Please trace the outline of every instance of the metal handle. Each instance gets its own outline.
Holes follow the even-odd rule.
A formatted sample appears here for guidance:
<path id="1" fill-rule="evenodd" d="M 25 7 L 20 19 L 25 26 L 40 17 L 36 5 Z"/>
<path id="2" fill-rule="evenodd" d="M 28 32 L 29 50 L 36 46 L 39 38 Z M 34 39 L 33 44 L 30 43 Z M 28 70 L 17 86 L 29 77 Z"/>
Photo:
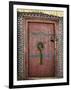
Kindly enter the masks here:
<path id="1" fill-rule="evenodd" d="M 39 42 L 37 45 L 37 47 L 40 53 L 40 64 L 43 64 L 43 60 L 42 62 L 43 56 L 42 51 L 44 48 L 44 46 L 42 42 Z"/>

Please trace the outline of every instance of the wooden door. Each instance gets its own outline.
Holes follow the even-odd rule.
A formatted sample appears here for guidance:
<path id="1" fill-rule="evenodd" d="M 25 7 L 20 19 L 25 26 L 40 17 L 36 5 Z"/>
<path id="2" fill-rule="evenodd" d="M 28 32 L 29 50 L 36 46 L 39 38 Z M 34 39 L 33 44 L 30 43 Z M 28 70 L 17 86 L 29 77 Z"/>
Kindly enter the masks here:
<path id="1" fill-rule="evenodd" d="M 43 22 L 35 22 L 31 21 L 33 22 L 28 22 L 28 63 L 27 61 L 28 67 L 28 77 L 54 77 L 55 75 L 55 44 L 54 40 L 55 36 L 55 28 L 54 23 L 45 22 L 41 21 Z"/>

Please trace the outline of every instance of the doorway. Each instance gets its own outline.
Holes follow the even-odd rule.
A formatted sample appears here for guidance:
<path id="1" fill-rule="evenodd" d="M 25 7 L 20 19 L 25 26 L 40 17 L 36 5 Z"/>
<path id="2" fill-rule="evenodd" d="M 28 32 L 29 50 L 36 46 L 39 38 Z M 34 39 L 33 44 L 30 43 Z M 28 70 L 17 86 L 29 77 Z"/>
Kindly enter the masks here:
<path id="1" fill-rule="evenodd" d="M 25 69 L 26 73 L 26 77 L 27 79 L 32 78 L 42 78 L 51 77 L 55 77 L 55 64 L 56 60 L 55 55 L 55 23 L 51 21 L 41 20 L 34 20 L 36 19 L 32 20 L 28 20 L 27 18 L 26 22 L 26 26 L 25 24 L 26 28 L 26 30 L 27 36 L 26 34 L 27 38 L 26 36 L 27 40 L 27 45 L 26 49 L 27 53 L 25 61 L 26 63 L 25 62 L 26 67 Z M 28 55 L 28 59 L 27 57 Z"/>

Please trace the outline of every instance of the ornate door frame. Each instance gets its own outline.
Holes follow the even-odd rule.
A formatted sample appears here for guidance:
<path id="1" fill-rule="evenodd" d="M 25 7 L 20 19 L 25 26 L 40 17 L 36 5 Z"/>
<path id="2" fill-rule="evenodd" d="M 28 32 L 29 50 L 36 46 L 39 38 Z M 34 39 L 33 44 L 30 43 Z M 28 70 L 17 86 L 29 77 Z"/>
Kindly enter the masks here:
<path id="1" fill-rule="evenodd" d="M 59 48 L 58 44 L 60 44 L 61 46 L 60 47 L 64 47 L 62 46 L 62 40 L 64 39 L 62 38 L 63 36 L 62 35 L 63 35 L 63 30 L 62 31 L 63 27 L 62 27 L 62 21 L 63 21 L 63 18 L 62 17 L 58 17 L 58 16 L 52 16 L 47 14 L 41 14 L 41 13 L 21 13 L 21 12 L 19 12 L 17 13 L 18 19 L 17 19 L 19 23 L 18 23 L 18 30 L 20 30 L 20 32 L 18 31 L 18 36 L 21 35 L 21 41 L 22 41 L 21 46 L 20 48 L 18 48 L 18 50 L 20 52 L 20 50 L 19 49 L 21 48 L 21 52 L 22 52 L 21 58 L 22 58 L 21 61 L 20 61 L 20 58 L 19 58 L 20 56 L 18 55 L 18 63 L 20 62 L 21 63 L 21 65 L 18 64 L 18 79 L 26 79 L 26 76 L 29 76 L 26 74 L 26 69 L 25 69 L 25 58 L 23 57 L 25 55 L 25 52 L 22 51 L 22 48 L 23 50 L 25 49 L 23 48 L 24 47 L 24 41 L 23 41 L 24 38 L 23 38 L 25 34 L 24 34 L 25 32 L 24 31 L 26 29 L 27 26 L 26 25 L 27 25 L 28 21 L 35 21 L 35 18 L 37 21 L 41 21 L 41 20 L 46 22 L 53 22 L 55 25 L 56 28 L 55 27 L 56 37 L 58 37 L 58 41 L 56 41 L 56 46 L 55 47 L 56 49 L 59 48 L 60 50 L 59 53 L 58 52 L 56 52 L 56 59 L 57 60 L 55 64 L 55 71 L 56 71 L 55 74 L 56 77 L 62 77 L 63 76 L 63 69 L 62 69 L 63 68 L 63 61 L 62 61 L 62 57 L 63 55 L 60 54 L 62 53 L 63 50 L 61 50 L 62 48 Z M 61 67 L 58 67 L 58 65 L 59 63 L 62 63 L 61 65 L 62 65 Z M 62 39 L 60 42 L 59 38 Z M 56 29 L 58 28 L 59 30 Z M 19 47 L 20 45 L 17 46 Z M 21 30 L 19 28 L 21 28 Z M 23 31 L 24 33 L 22 33 Z M 21 33 L 21 34 L 19 34 L 19 33 Z M 57 70 L 57 68 L 59 69 Z M 61 71 L 59 72 L 59 70 Z M 59 73 L 61 73 L 60 75 Z M 58 34 L 58 33 L 60 33 Z M 18 40 L 19 41 L 19 39 Z M 18 43 L 20 43 L 18 42 Z M 20 70 L 22 70 L 20 71 Z M 27 36 L 27 35 L 26 35 Z M 61 36 L 62 36 L 62 37 Z M 60 56 L 61 55 L 61 56 Z M 28 66 L 27 66 L 28 67 Z M 62 73 L 61 73 L 62 72 Z"/>

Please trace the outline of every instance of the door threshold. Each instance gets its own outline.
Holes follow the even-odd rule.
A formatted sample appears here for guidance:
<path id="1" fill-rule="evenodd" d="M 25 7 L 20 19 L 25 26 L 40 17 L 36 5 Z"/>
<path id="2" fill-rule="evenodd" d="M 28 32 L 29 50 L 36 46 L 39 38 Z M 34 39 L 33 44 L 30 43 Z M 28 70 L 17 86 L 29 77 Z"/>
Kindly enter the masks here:
<path id="1" fill-rule="evenodd" d="M 56 79 L 58 77 L 28 77 L 28 79 L 34 80 L 39 79 Z"/>

